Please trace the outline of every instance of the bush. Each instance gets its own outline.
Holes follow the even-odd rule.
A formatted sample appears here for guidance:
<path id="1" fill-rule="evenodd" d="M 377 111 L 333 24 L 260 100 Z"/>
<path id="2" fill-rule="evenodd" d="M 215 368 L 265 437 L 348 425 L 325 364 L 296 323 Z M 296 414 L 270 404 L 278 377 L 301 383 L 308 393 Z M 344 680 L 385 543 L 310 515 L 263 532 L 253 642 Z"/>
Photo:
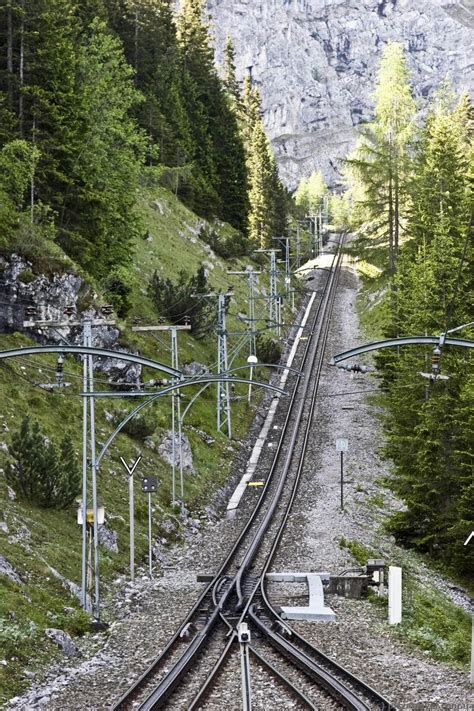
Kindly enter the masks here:
<path id="1" fill-rule="evenodd" d="M 133 288 L 134 278 L 129 268 L 122 266 L 117 266 L 111 270 L 103 282 L 104 293 L 113 306 L 115 311 L 119 317 L 125 317 L 131 307 L 130 296 Z"/>
<path id="2" fill-rule="evenodd" d="M 225 259 L 247 255 L 249 250 L 249 245 L 248 241 L 242 233 L 236 231 L 231 234 L 226 236 L 220 235 L 214 230 L 207 226 L 203 226 L 200 231 L 199 238 L 211 247 L 217 255 Z"/>
<path id="3" fill-rule="evenodd" d="M 139 414 L 128 421 L 126 425 L 123 427 L 122 432 L 135 439 L 142 441 L 153 434 L 156 428 L 156 424 L 152 417 Z M 121 417 L 114 424 L 118 425 L 123 418 Z"/>
<path id="4" fill-rule="evenodd" d="M 280 362 L 282 351 L 281 346 L 278 341 L 258 334 L 256 339 L 257 353 L 257 357 L 261 363 L 276 364 Z"/>
<path id="5" fill-rule="evenodd" d="M 203 336 L 213 324 L 212 306 L 199 295 L 207 292 L 207 280 L 203 267 L 199 267 L 195 275 L 188 277 L 184 271 L 180 272 L 177 284 L 166 278 L 162 278 L 156 271 L 150 282 L 148 293 L 158 312 L 175 324 L 182 324 L 189 320 L 195 337 Z"/>
<path id="6" fill-rule="evenodd" d="M 6 468 L 6 477 L 8 482 L 18 494 L 44 508 L 65 508 L 73 502 L 80 489 L 81 475 L 70 434 L 66 434 L 60 444 L 59 449 L 42 435 L 38 421 L 31 427 L 29 417 L 25 417 L 19 430 L 12 434 L 9 453 L 13 460 Z"/>
<path id="7" fill-rule="evenodd" d="M 18 281 L 19 281 L 24 284 L 28 284 L 34 281 L 36 277 L 30 269 L 24 269 L 18 276 Z"/>

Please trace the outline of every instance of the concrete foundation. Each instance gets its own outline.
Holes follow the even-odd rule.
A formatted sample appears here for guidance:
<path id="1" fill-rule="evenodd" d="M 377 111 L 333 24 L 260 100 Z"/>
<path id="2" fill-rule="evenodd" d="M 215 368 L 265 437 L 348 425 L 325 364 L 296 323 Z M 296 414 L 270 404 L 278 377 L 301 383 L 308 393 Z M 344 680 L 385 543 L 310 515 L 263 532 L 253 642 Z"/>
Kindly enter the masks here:
<path id="1" fill-rule="evenodd" d="M 276 582 L 307 582 L 309 593 L 309 606 L 305 607 L 281 607 L 281 616 L 285 619 L 301 620 L 324 621 L 335 621 L 336 617 L 334 612 L 324 604 L 324 599 L 323 580 L 330 580 L 330 574 L 325 572 L 309 573 L 292 572 L 290 573 L 271 573 L 266 576 L 269 581 Z"/>

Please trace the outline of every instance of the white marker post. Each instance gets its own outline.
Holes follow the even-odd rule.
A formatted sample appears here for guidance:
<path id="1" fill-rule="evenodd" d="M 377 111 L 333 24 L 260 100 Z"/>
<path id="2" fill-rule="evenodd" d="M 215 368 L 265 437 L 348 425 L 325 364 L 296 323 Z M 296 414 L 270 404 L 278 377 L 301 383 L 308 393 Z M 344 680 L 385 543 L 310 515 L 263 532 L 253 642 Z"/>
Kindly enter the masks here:
<path id="1" fill-rule="evenodd" d="M 129 476 L 129 518 L 130 540 L 130 578 L 133 583 L 134 579 L 134 489 L 133 474 L 141 459 L 140 455 L 130 468 L 122 457 L 120 457 L 121 461 Z"/>
<path id="2" fill-rule="evenodd" d="M 341 511 L 344 511 L 344 503 L 343 486 L 344 482 L 343 475 L 343 462 L 344 452 L 348 451 L 348 439 L 336 439 L 336 451 L 340 453 L 340 505 Z"/>
<path id="3" fill-rule="evenodd" d="M 472 614 L 472 621 L 471 644 L 471 657 L 470 678 L 470 683 L 474 685 L 474 614 Z M 464 546 L 468 545 L 474 536 L 474 531 L 471 531 L 470 535 L 469 535 L 464 543 Z"/>
<path id="4" fill-rule="evenodd" d="M 401 623 L 402 619 L 402 567 L 389 566 L 388 593 L 388 601 L 389 623 L 392 625 Z"/>

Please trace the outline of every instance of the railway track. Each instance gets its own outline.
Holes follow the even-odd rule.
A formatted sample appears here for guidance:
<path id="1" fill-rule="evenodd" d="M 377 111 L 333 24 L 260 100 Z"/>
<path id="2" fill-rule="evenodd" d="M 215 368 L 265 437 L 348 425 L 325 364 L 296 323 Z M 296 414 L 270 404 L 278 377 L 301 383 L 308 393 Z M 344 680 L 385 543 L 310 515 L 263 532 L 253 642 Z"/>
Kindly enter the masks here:
<path id="1" fill-rule="evenodd" d="M 241 623 L 248 622 L 252 643 L 242 645 L 242 703 L 244 709 L 251 709 L 250 663 L 256 663 L 265 675 L 273 677 L 281 690 L 299 708 L 392 709 L 390 703 L 373 689 L 312 646 L 285 623 L 268 598 L 265 580 L 284 530 L 299 485 L 317 397 L 319 379 L 342 259 L 342 242 L 341 238 L 319 302 L 314 299 L 311 332 L 297 365 L 308 377 L 293 376 L 294 385 L 286 417 L 270 468 L 258 501 L 245 526 L 226 559 L 167 646 L 135 683 L 112 707 L 113 711 L 128 709 L 194 709 L 206 707 L 230 667 L 235 666 L 237 631 Z"/>

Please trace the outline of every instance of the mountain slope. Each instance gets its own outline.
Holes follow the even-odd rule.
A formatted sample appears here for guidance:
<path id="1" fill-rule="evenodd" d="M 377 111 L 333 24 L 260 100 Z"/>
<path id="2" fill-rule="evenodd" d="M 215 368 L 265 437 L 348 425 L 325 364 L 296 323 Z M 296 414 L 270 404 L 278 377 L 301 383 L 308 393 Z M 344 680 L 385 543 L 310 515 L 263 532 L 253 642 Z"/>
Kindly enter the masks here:
<path id="1" fill-rule="evenodd" d="M 354 142 L 354 127 L 371 116 L 371 89 L 383 46 L 390 41 L 402 41 L 408 53 L 408 61 L 413 73 L 415 93 L 423 100 L 434 92 L 447 75 L 457 90 L 464 89 L 473 90 L 472 26 L 474 22 L 473 2 L 402 0 L 269 0 L 254 2 L 243 0 L 208 0 L 208 7 L 213 17 L 218 59 L 224 46 L 226 33 L 230 33 L 237 49 L 238 77 L 242 78 L 250 70 L 254 81 L 261 85 L 265 126 L 274 146 L 282 176 L 289 187 L 295 187 L 299 177 L 321 167 L 326 178 L 334 181 L 338 176 L 337 160 L 346 156 Z"/>

